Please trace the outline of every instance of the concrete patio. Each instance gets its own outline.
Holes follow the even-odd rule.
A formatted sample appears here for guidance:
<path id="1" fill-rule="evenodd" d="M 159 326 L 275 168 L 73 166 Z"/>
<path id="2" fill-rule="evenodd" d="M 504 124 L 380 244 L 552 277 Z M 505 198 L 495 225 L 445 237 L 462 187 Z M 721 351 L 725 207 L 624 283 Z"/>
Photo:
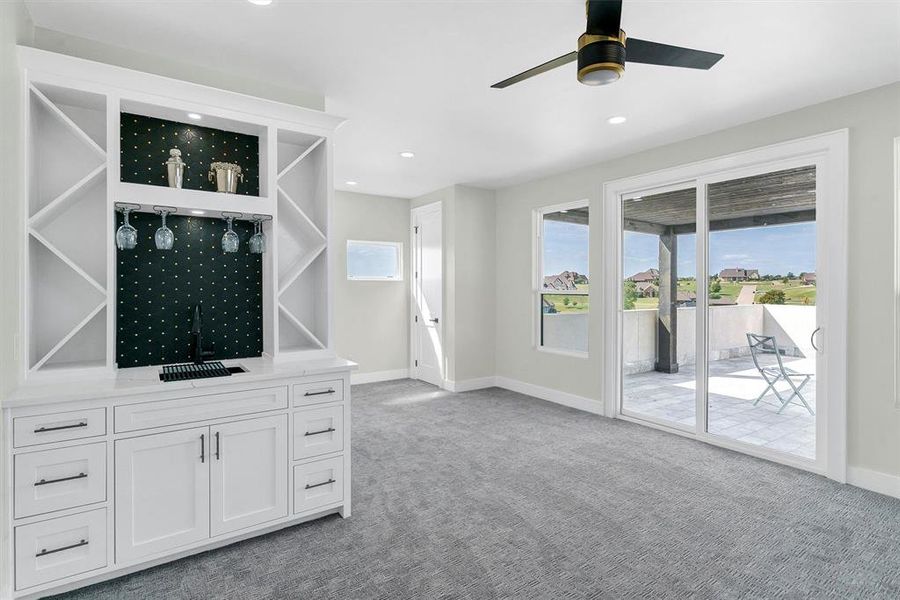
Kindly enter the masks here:
<path id="1" fill-rule="evenodd" d="M 708 422 L 710 433 L 810 459 L 815 459 L 815 418 L 795 399 L 779 414 L 780 402 L 771 391 L 754 407 L 753 402 L 766 387 L 750 356 L 713 361 L 710 365 Z M 683 365 L 678 373 L 670 374 L 653 371 L 625 375 L 623 381 L 623 409 L 638 416 L 644 415 L 690 427 L 695 425 L 695 369 L 693 365 Z M 815 360 L 784 357 L 784 365 L 798 372 L 814 373 Z M 807 402 L 815 411 L 816 381 L 815 377 L 801 390 Z M 775 356 L 762 356 L 761 363 L 767 366 L 776 364 Z M 776 386 L 780 393 L 791 388 L 783 382 Z"/>

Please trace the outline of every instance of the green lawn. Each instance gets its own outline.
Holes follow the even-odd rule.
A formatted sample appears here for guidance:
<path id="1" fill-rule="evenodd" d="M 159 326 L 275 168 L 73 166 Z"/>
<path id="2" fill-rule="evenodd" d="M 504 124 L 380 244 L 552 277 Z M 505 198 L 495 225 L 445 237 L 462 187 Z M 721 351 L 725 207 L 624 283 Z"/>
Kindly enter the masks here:
<path id="1" fill-rule="evenodd" d="M 757 299 L 767 291 L 774 289 L 785 291 L 786 305 L 816 305 L 816 290 L 815 286 L 803 284 L 799 279 L 791 279 L 786 284 L 781 281 L 762 281 L 746 284 L 734 282 L 720 282 L 721 289 L 718 294 L 721 298 L 726 299 L 736 300 L 741 290 L 744 285 L 756 285 L 756 290 L 755 294 Z M 637 298 L 635 302 L 635 309 L 654 309 L 658 307 L 658 298 Z M 696 292 L 696 281 L 692 279 L 679 279 L 678 284 L 678 291 Z"/>
<path id="2" fill-rule="evenodd" d="M 571 294 L 554 294 L 544 296 L 545 299 L 553 303 L 558 313 L 581 313 L 589 311 L 590 298 L 589 295 Z M 586 284 L 575 284 L 578 290 L 587 292 L 590 286 Z M 568 304 L 565 302 L 568 298 Z"/>

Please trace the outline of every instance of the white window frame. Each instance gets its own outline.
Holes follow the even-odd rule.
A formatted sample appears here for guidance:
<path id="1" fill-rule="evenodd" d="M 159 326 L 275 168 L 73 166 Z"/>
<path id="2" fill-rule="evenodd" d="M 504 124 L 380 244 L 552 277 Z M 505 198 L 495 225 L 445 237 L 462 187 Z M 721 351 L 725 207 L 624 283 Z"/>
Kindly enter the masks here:
<path id="1" fill-rule="evenodd" d="M 543 288 L 543 221 L 546 214 L 575 209 L 587 208 L 590 214 L 590 200 L 586 198 L 580 200 L 540 207 L 533 211 L 533 274 L 532 297 L 533 322 L 532 333 L 532 345 L 536 351 L 584 359 L 590 356 L 590 341 L 588 345 L 588 351 L 584 351 L 547 347 L 542 344 L 542 325 L 543 315 L 541 305 L 542 295 L 549 295 Z M 590 296 L 590 292 L 574 291 L 565 293 L 569 295 Z M 588 254 L 590 262 L 590 240 Z M 591 319 L 589 311 L 588 316 L 589 325 Z"/>
<path id="2" fill-rule="evenodd" d="M 404 246 L 403 242 L 364 240 L 356 240 L 348 239 L 346 247 L 347 253 L 345 260 L 346 277 L 348 281 L 381 281 L 385 282 L 404 281 L 404 263 L 403 254 Z M 363 244 L 375 246 L 386 246 L 395 247 L 397 254 L 397 262 L 396 277 L 367 277 L 351 276 L 349 269 L 349 259 L 350 247 L 354 244 Z"/>

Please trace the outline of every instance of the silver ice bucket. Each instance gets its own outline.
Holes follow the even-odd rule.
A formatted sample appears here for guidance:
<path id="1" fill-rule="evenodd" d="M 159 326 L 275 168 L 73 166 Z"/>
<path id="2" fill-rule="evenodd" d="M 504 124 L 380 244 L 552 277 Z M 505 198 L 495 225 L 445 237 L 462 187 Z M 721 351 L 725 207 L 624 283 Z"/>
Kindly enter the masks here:
<path id="1" fill-rule="evenodd" d="M 239 179 L 243 183 L 243 174 L 240 166 L 232 163 L 219 162 L 215 162 L 210 165 L 210 170 L 208 175 L 209 181 L 215 183 L 218 192 L 229 193 L 236 193 Z"/>

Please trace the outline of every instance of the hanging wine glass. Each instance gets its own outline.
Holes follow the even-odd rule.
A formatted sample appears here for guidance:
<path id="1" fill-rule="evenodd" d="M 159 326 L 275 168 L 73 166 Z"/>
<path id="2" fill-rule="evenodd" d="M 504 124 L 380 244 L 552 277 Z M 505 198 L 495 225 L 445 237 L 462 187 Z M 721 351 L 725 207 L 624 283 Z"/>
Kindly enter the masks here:
<path id="1" fill-rule="evenodd" d="M 173 248 L 175 237 L 173 232 L 166 224 L 167 215 L 173 213 L 176 209 L 169 207 L 154 206 L 154 210 L 161 216 L 162 222 L 161 226 L 155 231 L 155 242 L 157 250 L 170 250 Z"/>
<path id="2" fill-rule="evenodd" d="M 250 252 L 254 254 L 261 254 L 265 253 L 266 241 L 265 235 L 262 230 L 262 224 L 264 220 L 267 220 L 265 216 L 255 215 L 253 217 L 255 231 L 252 237 L 250 238 L 249 243 Z"/>
<path id="3" fill-rule="evenodd" d="M 129 219 L 130 212 L 140 207 L 138 205 L 118 204 L 116 206 L 123 214 L 124 220 L 123 224 L 117 229 L 116 236 L 116 243 L 119 250 L 131 250 L 135 248 L 137 244 L 137 230 L 130 224 Z"/>
<path id="4" fill-rule="evenodd" d="M 235 253 L 238 251 L 240 242 L 238 234 L 233 231 L 233 219 L 242 216 L 240 213 L 222 213 L 227 222 L 227 230 L 223 235 L 221 243 L 223 252 L 228 253 Z"/>

